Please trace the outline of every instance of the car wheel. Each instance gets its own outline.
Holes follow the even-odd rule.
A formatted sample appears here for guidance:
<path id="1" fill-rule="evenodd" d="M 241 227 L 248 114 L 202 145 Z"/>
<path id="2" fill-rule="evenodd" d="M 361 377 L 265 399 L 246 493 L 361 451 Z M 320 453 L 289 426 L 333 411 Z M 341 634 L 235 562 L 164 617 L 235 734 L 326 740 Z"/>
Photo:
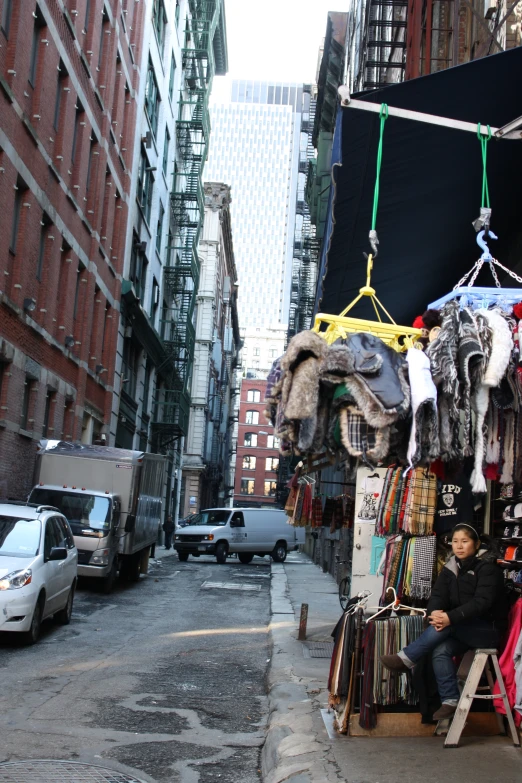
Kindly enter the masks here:
<path id="1" fill-rule="evenodd" d="M 115 582 L 117 578 L 117 565 L 116 558 L 114 558 L 110 572 L 102 579 L 101 589 L 104 594 L 108 594 L 112 591 Z"/>
<path id="2" fill-rule="evenodd" d="M 217 544 L 215 552 L 217 563 L 222 564 L 226 563 L 227 555 L 227 546 L 225 542 L 222 541 Z"/>
<path id="3" fill-rule="evenodd" d="M 43 611 L 45 600 L 43 596 L 40 596 L 35 607 L 29 631 L 24 633 L 24 640 L 26 644 L 33 645 L 38 641 L 40 634 Z"/>
<path id="4" fill-rule="evenodd" d="M 286 560 L 287 552 L 286 542 L 278 542 L 272 551 L 271 556 L 274 562 L 282 563 Z"/>
<path id="5" fill-rule="evenodd" d="M 189 554 L 186 552 L 178 552 L 178 558 L 180 562 L 185 562 L 188 560 Z"/>
<path id="6" fill-rule="evenodd" d="M 252 562 L 254 555 L 250 553 L 238 553 L 238 557 L 239 561 L 243 564 L 248 564 Z"/>
<path id="7" fill-rule="evenodd" d="M 54 617 L 57 622 L 62 625 L 68 625 L 70 622 L 72 614 L 74 598 L 75 588 L 74 582 L 71 586 L 68 596 L 66 606 L 61 610 L 55 613 Z"/>

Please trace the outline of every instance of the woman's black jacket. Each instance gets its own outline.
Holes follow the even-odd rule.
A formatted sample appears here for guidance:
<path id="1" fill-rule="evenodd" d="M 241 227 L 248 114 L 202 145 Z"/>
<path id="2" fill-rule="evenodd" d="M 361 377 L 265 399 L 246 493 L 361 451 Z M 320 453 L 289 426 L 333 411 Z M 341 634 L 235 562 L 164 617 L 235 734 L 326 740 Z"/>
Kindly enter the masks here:
<path id="1" fill-rule="evenodd" d="M 508 606 L 505 596 L 503 573 L 488 551 L 482 549 L 479 555 L 460 561 L 454 556 L 446 563 L 433 588 L 427 608 L 428 617 L 433 610 L 443 610 L 448 614 L 451 624 L 455 625 L 474 618 L 483 618 L 492 621 L 500 629 L 504 627 L 507 619 Z"/>

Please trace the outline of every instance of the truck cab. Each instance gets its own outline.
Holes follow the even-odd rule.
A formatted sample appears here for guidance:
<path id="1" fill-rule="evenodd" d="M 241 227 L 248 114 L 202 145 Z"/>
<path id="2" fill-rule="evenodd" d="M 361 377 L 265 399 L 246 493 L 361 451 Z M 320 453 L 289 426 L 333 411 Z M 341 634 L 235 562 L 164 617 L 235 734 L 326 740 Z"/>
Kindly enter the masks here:
<path id="1" fill-rule="evenodd" d="M 120 522 L 121 499 L 116 495 L 105 492 L 98 492 L 84 488 L 40 484 L 31 491 L 30 501 L 44 505 L 52 505 L 59 509 L 68 520 L 71 527 L 78 552 L 78 576 L 102 578 L 110 589 L 116 576 L 119 541 L 118 529 Z"/>

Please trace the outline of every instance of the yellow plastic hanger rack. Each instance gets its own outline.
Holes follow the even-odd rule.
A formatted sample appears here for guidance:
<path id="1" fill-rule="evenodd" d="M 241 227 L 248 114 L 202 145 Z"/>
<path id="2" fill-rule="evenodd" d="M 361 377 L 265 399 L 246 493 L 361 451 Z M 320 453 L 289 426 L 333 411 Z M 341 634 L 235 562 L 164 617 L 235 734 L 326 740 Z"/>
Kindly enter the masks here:
<path id="1" fill-rule="evenodd" d="M 329 345 L 340 339 L 345 339 L 347 335 L 359 332 L 367 332 L 378 337 L 397 351 L 402 352 L 413 346 L 422 335 L 422 330 L 411 327 L 398 326 L 376 296 L 376 291 L 371 285 L 371 272 L 373 268 L 373 255 L 369 253 L 368 258 L 366 285 L 361 288 L 358 295 L 345 309 L 339 316 L 320 313 L 316 315 L 313 331 L 323 337 Z M 379 321 L 373 321 L 345 316 L 352 309 L 363 296 L 369 296 Z M 383 322 L 378 308 L 379 306 L 390 322 Z M 327 326 L 326 330 L 321 331 L 323 324 Z"/>
<path id="2" fill-rule="evenodd" d="M 422 335 L 422 331 L 411 327 L 405 327 L 397 325 L 377 297 L 375 289 L 370 285 L 374 258 L 376 258 L 378 241 L 376 228 L 380 186 L 380 176 L 383 152 L 383 140 L 385 123 L 388 116 L 388 105 L 383 103 L 380 112 L 380 132 L 377 152 L 376 173 L 371 228 L 369 234 L 370 244 L 373 252 L 368 255 L 366 286 L 361 287 L 358 295 L 339 316 L 328 315 L 320 313 L 316 316 L 313 330 L 331 344 L 338 339 L 345 339 L 347 335 L 359 332 L 367 332 L 378 337 L 397 351 L 402 352 L 413 346 Z M 346 314 L 352 309 L 363 296 L 369 296 L 375 311 L 378 321 L 372 321 L 354 318 L 345 318 Z M 391 323 L 383 322 L 379 310 L 379 306 Z M 320 331 L 323 325 L 327 326 L 326 331 Z"/>

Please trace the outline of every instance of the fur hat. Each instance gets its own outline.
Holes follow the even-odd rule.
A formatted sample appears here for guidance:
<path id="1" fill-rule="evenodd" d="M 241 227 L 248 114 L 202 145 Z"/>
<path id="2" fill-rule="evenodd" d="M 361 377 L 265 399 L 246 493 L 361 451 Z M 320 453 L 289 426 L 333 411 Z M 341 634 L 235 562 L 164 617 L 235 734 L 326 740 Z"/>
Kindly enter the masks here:
<path id="1" fill-rule="evenodd" d="M 498 386 L 507 369 L 513 347 L 513 339 L 510 327 L 502 315 L 498 312 L 494 310 L 489 310 L 481 309 L 476 312 L 481 314 L 489 323 L 492 333 L 491 355 L 482 380 L 483 385 L 489 387 L 494 387 Z"/>

